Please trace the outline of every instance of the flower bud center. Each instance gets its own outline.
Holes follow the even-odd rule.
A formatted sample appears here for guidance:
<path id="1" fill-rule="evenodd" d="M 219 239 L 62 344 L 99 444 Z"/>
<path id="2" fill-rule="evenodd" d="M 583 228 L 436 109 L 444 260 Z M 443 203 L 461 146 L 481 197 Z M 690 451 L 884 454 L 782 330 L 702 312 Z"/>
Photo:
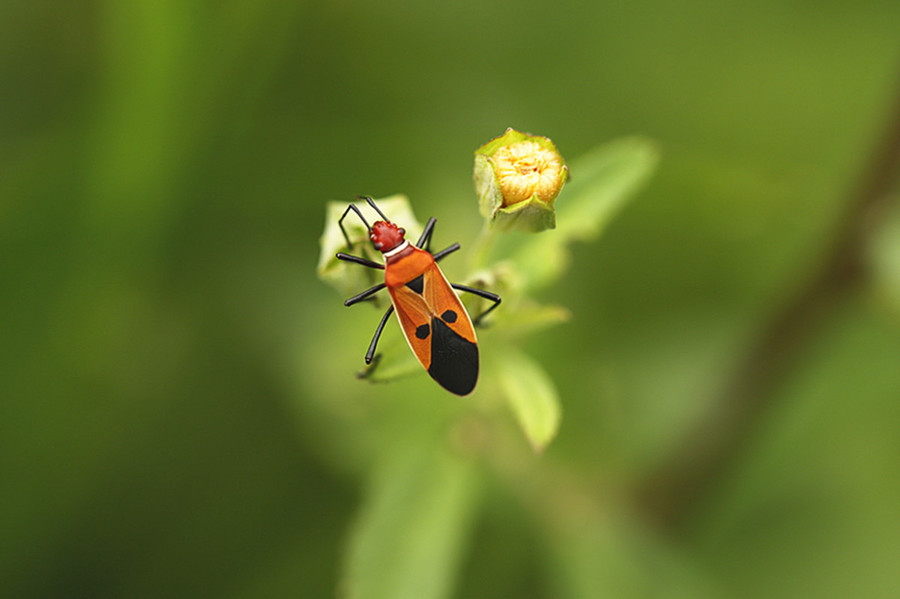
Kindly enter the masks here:
<path id="1" fill-rule="evenodd" d="M 565 178 L 561 158 L 557 153 L 541 147 L 537 142 L 523 141 L 500 148 L 491 158 L 503 198 L 504 206 L 527 200 L 534 196 L 541 201 L 550 203 L 558 193 Z"/>

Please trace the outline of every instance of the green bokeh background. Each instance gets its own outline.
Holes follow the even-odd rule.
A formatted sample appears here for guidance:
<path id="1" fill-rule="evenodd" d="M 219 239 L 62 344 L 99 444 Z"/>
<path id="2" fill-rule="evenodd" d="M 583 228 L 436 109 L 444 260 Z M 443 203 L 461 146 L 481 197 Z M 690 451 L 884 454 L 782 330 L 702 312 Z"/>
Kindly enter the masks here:
<path id="1" fill-rule="evenodd" d="M 375 387 L 353 379 L 379 314 L 366 308 L 344 309 L 339 295 L 314 278 L 326 201 L 399 192 L 409 195 L 420 219 L 439 218 L 435 244 L 472 243 L 481 225 L 471 181 L 472 152 L 508 127 L 550 136 L 570 161 L 607 139 L 638 133 L 659 141 L 663 156 L 655 177 L 596 243 L 578 245 L 567 277 L 540 298 L 570 307 L 570 323 L 532 336 L 524 346 L 557 382 L 564 411 L 560 434 L 542 457 L 517 452 L 530 468 L 586 482 L 603 501 L 666 462 L 714 404 L 717 392 L 772 314 L 813 275 L 895 102 L 900 68 L 900 4 L 891 1 L 627 2 L 339 2 L 114 0 L 82 3 L 6 0 L 0 8 L 0 595 L 11 597 L 330 597 L 341 579 L 346 542 L 368 494 L 371 460 L 394 429 L 413 430 L 429 413 L 467 409 L 435 387 L 425 376 Z M 900 592 L 900 310 L 896 299 L 874 280 L 842 302 L 777 387 L 740 449 L 677 530 L 659 530 L 626 500 L 603 516 L 630 532 L 586 527 L 573 538 L 543 517 L 546 506 L 522 501 L 501 474 L 488 472 L 448 597 L 589 597 L 599 588 L 611 596 L 896 597 Z M 483 452 L 492 453 L 492 427 L 486 427 Z M 448 276 L 462 273 L 449 258 Z"/>

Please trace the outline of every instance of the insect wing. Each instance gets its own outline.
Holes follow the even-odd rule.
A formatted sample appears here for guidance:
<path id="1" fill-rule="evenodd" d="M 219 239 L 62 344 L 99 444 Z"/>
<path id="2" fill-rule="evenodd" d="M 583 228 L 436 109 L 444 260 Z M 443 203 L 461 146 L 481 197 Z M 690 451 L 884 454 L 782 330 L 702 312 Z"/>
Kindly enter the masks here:
<path id="1" fill-rule="evenodd" d="M 427 370 L 431 363 L 430 350 L 430 318 L 424 298 L 403 286 L 402 288 L 389 288 L 389 292 L 399 321 L 405 337 L 411 349 L 423 367 Z"/>
<path id="2" fill-rule="evenodd" d="M 438 267 L 432 263 L 421 275 L 412 279 L 403 286 L 389 287 L 389 292 L 404 334 L 413 352 L 421 364 L 438 383 L 448 390 L 459 395 L 466 395 L 474 388 L 478 375 L 478 352 L 474 328 L 464 306 Z"/>

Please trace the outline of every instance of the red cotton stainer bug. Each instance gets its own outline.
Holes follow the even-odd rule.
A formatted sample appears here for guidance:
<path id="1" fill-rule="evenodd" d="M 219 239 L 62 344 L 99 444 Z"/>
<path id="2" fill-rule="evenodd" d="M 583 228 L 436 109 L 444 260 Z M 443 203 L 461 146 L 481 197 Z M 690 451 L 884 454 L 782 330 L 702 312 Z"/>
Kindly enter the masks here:
<path id="1" fill-rule="evenodd" d="M 447 390 L 458 395 L 467 395 L 474 389 L 479 373 L 479 355 L 473 323 L 454 289 L 472 293 L 495 303 L 473 320 L 475 324 L 500 304 L 501 298 L 495 294 L 463 285 L 449 283 L 435 262 L 460 248 L 458 242 L 434 254 L 429 251 L 431 237 L 436 221 L 433 217 L 429 219 L 417 243 L 413 246 L 405 238 L 405 230 L 388 220 L 370 197 L 365 197 L 366 202 L 383 218 L 370 226 L 356 206 L 351 203 L 337 222 L 349 247 L 353 247 L 341 222 L 352 209 L 367 227 L 374 248 L 383 253 L 384 264 L 341 252 L 335 255 L 338 259 L 385 271 L 385 281 L 376 285 L 345 301 L 345 306 L 350 306 L 369 298 L 387 286 L 392 303 L 380 321 L 365 357 L 366 364 L 372 363 L 378 340 L 391 313 L 396 311 L 404 335 L 413 353 L 432 378 Z"/>

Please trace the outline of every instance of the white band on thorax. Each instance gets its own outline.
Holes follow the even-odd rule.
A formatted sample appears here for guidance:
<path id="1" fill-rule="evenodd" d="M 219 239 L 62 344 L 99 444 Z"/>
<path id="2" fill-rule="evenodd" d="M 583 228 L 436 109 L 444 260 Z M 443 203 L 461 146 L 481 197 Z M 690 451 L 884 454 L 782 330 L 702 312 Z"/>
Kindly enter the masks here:
<path id="1" fill-rule="evenodd" d="M 389 258 L 397 254 L 407 248 L 409 244 L 408 240 L 404 240 L 402 244 L 395 248 L 387 252 L 383 253 L 384 258 Z"/>

